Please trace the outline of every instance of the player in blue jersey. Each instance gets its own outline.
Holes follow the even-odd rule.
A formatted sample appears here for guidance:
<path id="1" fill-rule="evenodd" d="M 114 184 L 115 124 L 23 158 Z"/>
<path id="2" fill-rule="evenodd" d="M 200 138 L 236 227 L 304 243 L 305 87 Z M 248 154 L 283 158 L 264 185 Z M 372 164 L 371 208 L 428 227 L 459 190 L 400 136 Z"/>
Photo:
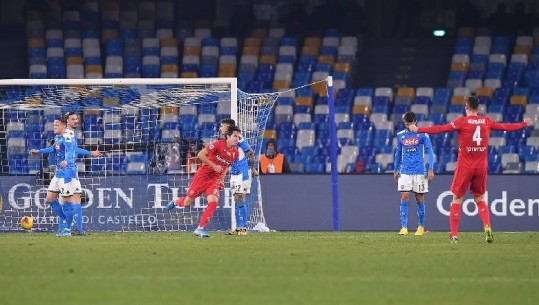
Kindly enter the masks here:
<path id="1" fill-rule="evenodd" d="M 234 210 L 236 221 L 236 229 L 229 234 L 233 235 L 247 235 L 247 208 L 246 197 L 250 192 L 252 177 L 259 175 L 256 166 L 254 152 L 248 142 L 241 135 L 238 145 L 239 156 L 231 166 L 231 172 L 230 184 L 231 192 L 234 198 Z M 236 125 L 235 120 L 231 119 L 222 119 L 219 130 L 221 135 L 225 135 L 227 132 L 229 127 Z"/>
<path id="2" fill-rule="evenodd" d="M 78 117 L 77 113 L 70 111 L 65 114 L 64 117 L 67 121 L 67 125 L 66 134 L 73 139 L 73 142 L 75 146 L 75 152 L 79 155 L 96 157 L 100 157 L 102 153 L 97 150 L 93 151 L 89 151 L 78 147 L 78 140 L 76 136 L 75 131 L 78 125 Z M 83 224 L 82 225 L 83 216 L 83 212 L 81 204 L 81 193 L 78 193 L 73 196 L 72 200 L 74 212 L 74 218 L 76 225 L 76 229 L 72 233 L 75 235 L 84 235 Z"/>
<path id="3" fill-rule="evenodd" d="M 51 207 L 56 215 L 59 217 L 58 236 L 66 236 L 71 235 L 71 225 L 73 218 L 73 203 L 78 199 L 80 204 L 80 194 L 81 190 L 80 183 L 78 179 L 77 170 L 75 162 L 77 153 L 88 155 L 95 155 L 100 153 L 90 152 L 77 147 L 73 133 L 67 130 L 67 120 L 63 117 L 55 120 L 53 124 L 53 129 L 55 133 L 54 144 L 47 148 L 38 150 L 34 149 L 30 151 L 30 154 L 36 154 L 55 153 L 56 157 L 56 172 L 49 186 L 46 197 L 46 201 Z M 58 193 L 62 198 L 62 205 L 58 200 Z M 72 203 L 66 206 L 65 203 Z"/>
<path id="4" fill-rule="evenodd" d="M 247 220 L 248 215 L 247 210 L 246 196 L 250 193 L 252 178 L 258 175 L 258 171 L 256 169 L 256 165 L 254 153 L 249 143 L 241 136 L 238 145 L 239 157 L 234 162 L 231 167 L 231 173 L 230 184 L 231 192 L 234 198 L 235 205 L 236 227 L 235 231 L 229 232 L 233 235 L 247 235 Z"/>
<path id="5" fill-rule="evenodd" d="M 416 116 L 414 112 L 408 112 L 403 115 L 403 119 L 406 129 L 397 133 L 397 149 L 395 154 L 394 169 L 394 178 L 398 186 L 398 190 L 401 194 L 400 211 L 401 226 L 400 235 L 408 235 L 408 204 L 410 192 L 414 192 L 417 205 L 418 227 L 415 235 L 423 235 L 425 224 L 425 209 L 424 194 L 428 192 L 428 182 L 434 178 L 433 164 L 434 162 L 434 155 L 430 139 L 427 134 L 422 134 L 409 131 L 408 126 L 416 123 Z M 424 154 L 428 152 L 428 172 L 425 165 Z"/>
<path id="6" fill-rule="evenodd" d="M 53 128 L 55 135 L 54 144 L 46 149 L 31 149 L 30 154 L 56 153 L 56 172 L 49 185 L 46 198 L 46 202 L 51 206 L 53 210 L 59 217 L 59 229 L 58 236 L 67 236 L 71 235 L 71 229 L 67 226 L 72 222 L 73 216 L 73 209 L 71 201 L 75 193 L 80 193 L 81 187 L 77 177 L 77 172 L 75 162 L 76 155 L 73 143 L 73 139 L 66 134 L 67 123 L 64 117 L 60 117 L 55 120 L 53 124 Z M 64 202 L 61 206 L 57 199 L 59 193 Z"/>

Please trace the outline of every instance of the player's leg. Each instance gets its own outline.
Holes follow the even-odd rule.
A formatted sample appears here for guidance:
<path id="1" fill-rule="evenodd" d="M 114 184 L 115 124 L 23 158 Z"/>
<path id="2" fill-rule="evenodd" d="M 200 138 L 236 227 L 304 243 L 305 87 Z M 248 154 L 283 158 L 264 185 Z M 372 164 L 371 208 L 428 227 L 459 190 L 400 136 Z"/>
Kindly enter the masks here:
<path id="1" fill-rule="evenodd" d="M 240 230 L 241 226 L 240 213 L 239 205 L 240 205 L 242 200 L 241 195 L 242 183 L 241 185 L 242 179 L 242 174 L 231 175 L 230 180 L 230 184 L 231 194 L 234 200 L 234 205 L 235 225 L 236 229 L 228 233 L 231 235 L 239 235 Z"/>
<path id="2" fill-rule="evenodd" d="M 240 191 L 241 195 L 240 202 L 237 206 L 238 212 L 239 218 L 238 216 L 239 221 L 240 235 L 247 235 L 247 225 L 248 217 L 247 204 L 246 200 L 247 196 L 250 192 L 251 184 L 251 177 L 249 172 L 249 179 L 242 181 L 242 185 Z"/>
<path id="3" fill-rule="evenodd" d="M 169 202 L 166 207 L 169 211 L 177 207 L 186 207 L 191 206 L 194 202 L 195 198 L 199 197 L 204 191 L 207 188 L 205 183 L 196 173 L 187 191 L 187 195 L 184 197 L 180 197 L 176 199 Z"/>
<path id="4" fill-rule="evenodd" d="M 76 225 L 75 229 L 76 230 L 72 232 L 74 235 L 85 235 L 83 228 L 83 210 L 81 204 L 81 197 L 80 193 L 76 193 L 76 194 L 72 196 L 72 200 L 74 212 L 74 220 Z"/>
<path id="5" fill-rule="evenodd" d="M 213 187 L 209 187 L 206 191 L 206 196 L 208 201 L 208 205 L 204 210 L 201 217 L 198 228 L 194 232 L 195 235 L 201 237 L 209 237 L 205 230 L 205 227 L 210 221 L 213 216 L 214 212 L 217 207 L 220 194 L 219 195 L 220 188 L 216 182 Z"/>
<path id="6" fill-rule="evenodd" d="M 62 196 L 63 205 L 62 206 L 66 219 L 66 223 L 64 227 L 62 232 L 61 232 L 56 236 L 71 236 L 73 220 L 74 216 L 74 205 L 72 201 L 72 196 L 66 196 L 63 192 L 59 195 Z"/>
<path id="7" fill-rule="evenodd" d="M 418 227 L 415 234 L 418 236 L 423 235 L 424 231 L 425 223 L 425 209 L 424 194 L 428 192 L 428 179 L 423 175 L 415 175 L 414 178 L 413 191 L 415 192 L 415 196 L 417 207 Z"/>
<path id="8" fill-rule="evenodd" d="M 493 236 L 492 232 L 488 205 L 486 204 L 484 195 L 486 191 L 487 169 L 477 168 L 475 174 L 472 179 L 470 188 L 471 192 L 474 197 L 474 200 L 478 208 L 478 213 L 482 221 L 486 237 L 486 241 L 489 243 L 493 243 Z"/>
<path id="9" fill-rule="evenodd" d="M 413 181 L 411 175 L 401 174 L 398 179 L 398 189 L 400 193 L 400 210 L 399 208 L 400 216 L 401 228 L 398 235 L 408 235 L 407 223 L 408 225 L 408 209 L 409 195 L 413 188 Z"/>
<path id="10" fill-rule="evenodd" d="M 415 235 L 419 236 L 423 235 L 425 226 L 425 209 L 424 194 L 420 193 L 416 193 L 415 200 L 416 198 L 417 208 L 418 226 Z"/>
<path id="11" fill-rule="evenodd" d="M 453 201 L 450 208 L 450 213 L 449 217 L 450 225 L 450 236 L 451 242 L 456 243 L 458 239 L 458 227 L 460 222 L 461 214 L 461 205 L 466 191 L 470 185 L 471 177 L 473 172 L 461 166 L 457 166 L 455 171 L 453 180 L 451 188 L 453 195 Z"/>
<path id="12" fill-rule="evenodd" d="M 401 229 L 399 233 L 401 235 L 407 235 L 408 233 L 407 227 L 408 221 L 408 208 L 409 196 L 410 192 L 401 192 L 400 209 L 400 215 Z"/>
<path id="13" fill-rule="evenodd" d="M 45 201 L 46 201 L 46 204 L 50 205 L 54 213 L 54 214 L 58 216 L 58 233 L 62 232 L 65 225 L 66 220 L 65 215 L 63 211 L 62 205 L 58 199 L 59 192 L 60 194 L 59 179 L 54 176 L 51 180 L 47 193 Z"/>
<path id="14" fill-rule="evenodd" d="M 66 219 L 66 226 L 60 236 L 71 236 L 73 222 L 77 208 L 80 207 L 80 202 L 78 205 L 76 202 L 76 198 L 75 194 L 80 193 L 81 189 L 81 185 L 79 180 L 75 178 L 63 178 L 59 179 L 61 187 L 61 191 L 60 196 L 62 196 L 63 204 L 63 209 Z M 82 221 L 82 213 L 81 215 L 81 223 Z M 82 223 L 81 224 L 81 231 L 82 229 Z"/>
<path id="15" fill-rule="evenodd" d="M 238 205 L 239 216 L 240 222 L 240 229 L 239 234 L 242 235 L 247 235 L 247 219 L 248 221 L 247 204 L 246 200 L 247 194 L 242 192 L 241 197 L 241 201 Z"/>

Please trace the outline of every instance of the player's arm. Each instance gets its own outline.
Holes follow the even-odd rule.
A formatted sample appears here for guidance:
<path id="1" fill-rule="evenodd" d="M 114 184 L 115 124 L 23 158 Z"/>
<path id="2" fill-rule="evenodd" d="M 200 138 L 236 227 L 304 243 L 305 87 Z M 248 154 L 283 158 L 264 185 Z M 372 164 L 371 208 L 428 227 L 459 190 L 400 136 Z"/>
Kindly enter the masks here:
<path id="1" fill-rule="evenodd" d="M 428 162 L 429 166 L 428 171 L 428 177 L 429 181 L 433 179 L 434 177 L 434 173 L 433 169 L 434 165 L 434 154 L 431 141 L 427 134 L 424 134 L 424 146 L 425 150 L 428 154 Z"/>
<path id="2" fill-rule="evenodd" d="M 402 154 L 402 142 L 397 139 L 397 147 L 394 158 L 394 178 L 396 182 L 398 180 L 399 172 L 399 168 L 401 164 Z"/>
<path id="3" fill-rule="evenodd" d="M 531 125 L 532 122 L 530 118 L 526 118 L 523 122 L 517 123 L 499 123 L 492 120 L 490 120 L 490 123 L 491 129 L 496 130 L 509 131 L 513 131 L 521 129 Z"/>
<path id="4" fill-rule="evenodd" d="M 64 139 L 65 147 L 65 160 L 61 163 L 66 162 L 67 167 L 68 166 L 74 166 L 75 164 L 76 152 L 74 141 L 73 143 L 72 139 L 66 139 L 65 141 Z"/>
<path id="5" fill-rule="evenodd" d="M 30 154 L 34 155 L 37 154 L 48 154 L 54 152 L 54 145 L 52 145 L 48 147 L 43 149 L 38 149 L 40 150 L 34 149 L 30 150 Z"/>
<path id="6" fill-rule="evenodd" d="M 89 156 L 92 153 L 88 150 L 86 150 L 81 148 L 77 146 L 75 149 L 75 153 L 77 153 L 77 155 Z"/>
<path id="7" fill-rule="evenodd" d="M 217 165 L 211 161 L 210 161 L 208 157 L 209 153 L 206 147 L 198 152 L 197 157 L 202 163 L 204 163 L 208 165 L 217 172 L 220 173 L 224 170 L 223 169 L 221 166 Z"/>
<path id="8" fill-rule="evenodd" d="M 421 133 L 433 134 L 437 134 L 441 133 L 448 132 L 456 131 L 457 129 L 455 126 L 454 122 L 451 122 L 451 123 L 443 125 L 424 127 L 418 127 L 416 132 Z"/>
<path id="9" fill-rule="evenodd" d="M 90 156 L 94 157 L 98 157 L 102 155 L 98 150 L 92 151 L 86 150 L 81 148 L 77 146 L 75 148 L 75 153 L 77 153 L 77 155 Z"/>
<path id="10" fill-rule="evenodd" d="M 251 170 L 252 176 L 258 176 L 258 172 L 256 166 L 256 161 L 254 153 L 255 152 L 251 149 L 249 149 L 246 154 Z"/>

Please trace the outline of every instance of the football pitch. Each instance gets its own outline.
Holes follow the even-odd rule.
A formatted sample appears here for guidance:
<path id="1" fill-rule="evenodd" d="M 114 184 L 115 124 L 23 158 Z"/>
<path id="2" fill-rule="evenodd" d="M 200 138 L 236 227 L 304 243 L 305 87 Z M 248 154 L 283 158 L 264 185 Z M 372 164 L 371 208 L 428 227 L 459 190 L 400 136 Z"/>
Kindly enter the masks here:
<path id="1" fill-rule="evenodd" d="M 507 233 L 495 232 L 494 244 L 487 244 L 481 232 L 462 232 L 458 244 L 449 244 L 448 233 L 430 233 L 423 236 L 400 236 L 395 232 L 287 232 L 251 233 L 246 236 L 228 236 L 221 232 L 211 232 L 211 238 L 201 239 L 189 233 L 165 232 L 142 232 L 138 233 L 92 233 L 88 236 L 59 238 L 50 233 L 0 233 L 0 305 L 63 304 L 236 304 L 322 304 L 326 305 L 343 304 L 475 304 L 537 304 L 539 299 L 539 232 Z"/>

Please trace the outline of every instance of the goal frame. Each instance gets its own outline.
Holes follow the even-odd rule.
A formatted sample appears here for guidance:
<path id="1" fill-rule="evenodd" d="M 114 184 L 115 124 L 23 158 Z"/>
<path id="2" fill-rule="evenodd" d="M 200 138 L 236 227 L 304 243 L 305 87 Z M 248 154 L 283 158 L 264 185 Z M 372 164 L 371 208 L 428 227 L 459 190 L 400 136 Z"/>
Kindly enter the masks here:
<path id="1" fill-rule="evenodd" d="M 146 86 L 159 85 L 226 85 L 230 85 L 230 117 L 237 121 L 238 119 L 238 99 L 239 91 L 237 85 L 237 78 L 228 78 L 158 78 L 148 79 L 142 78 L 138 79 L 128 78 L 100 79 L 8 79 L 0 80 L 0 86 L 22 86 L 26 87 L 37 86 L 103 86 L 142 85 Z M 9 109 L 18 110 L 36 110 L 40 107 L 31 104 L 25 105 L 20 105 L 0 104 L 0 108 L 5 110 Z M 235 228 L 235 214 L 231 209 L 230 218 L 231 229 Z M 258 180 L 258 194 L 254 194 L 258 197 L 261 209 L 262 203 L 260 184 Z M 231 208 L 234 208 L 234 203 L 232 199 Z M 262 220 L 264 218 L 262 210 Z"/>

